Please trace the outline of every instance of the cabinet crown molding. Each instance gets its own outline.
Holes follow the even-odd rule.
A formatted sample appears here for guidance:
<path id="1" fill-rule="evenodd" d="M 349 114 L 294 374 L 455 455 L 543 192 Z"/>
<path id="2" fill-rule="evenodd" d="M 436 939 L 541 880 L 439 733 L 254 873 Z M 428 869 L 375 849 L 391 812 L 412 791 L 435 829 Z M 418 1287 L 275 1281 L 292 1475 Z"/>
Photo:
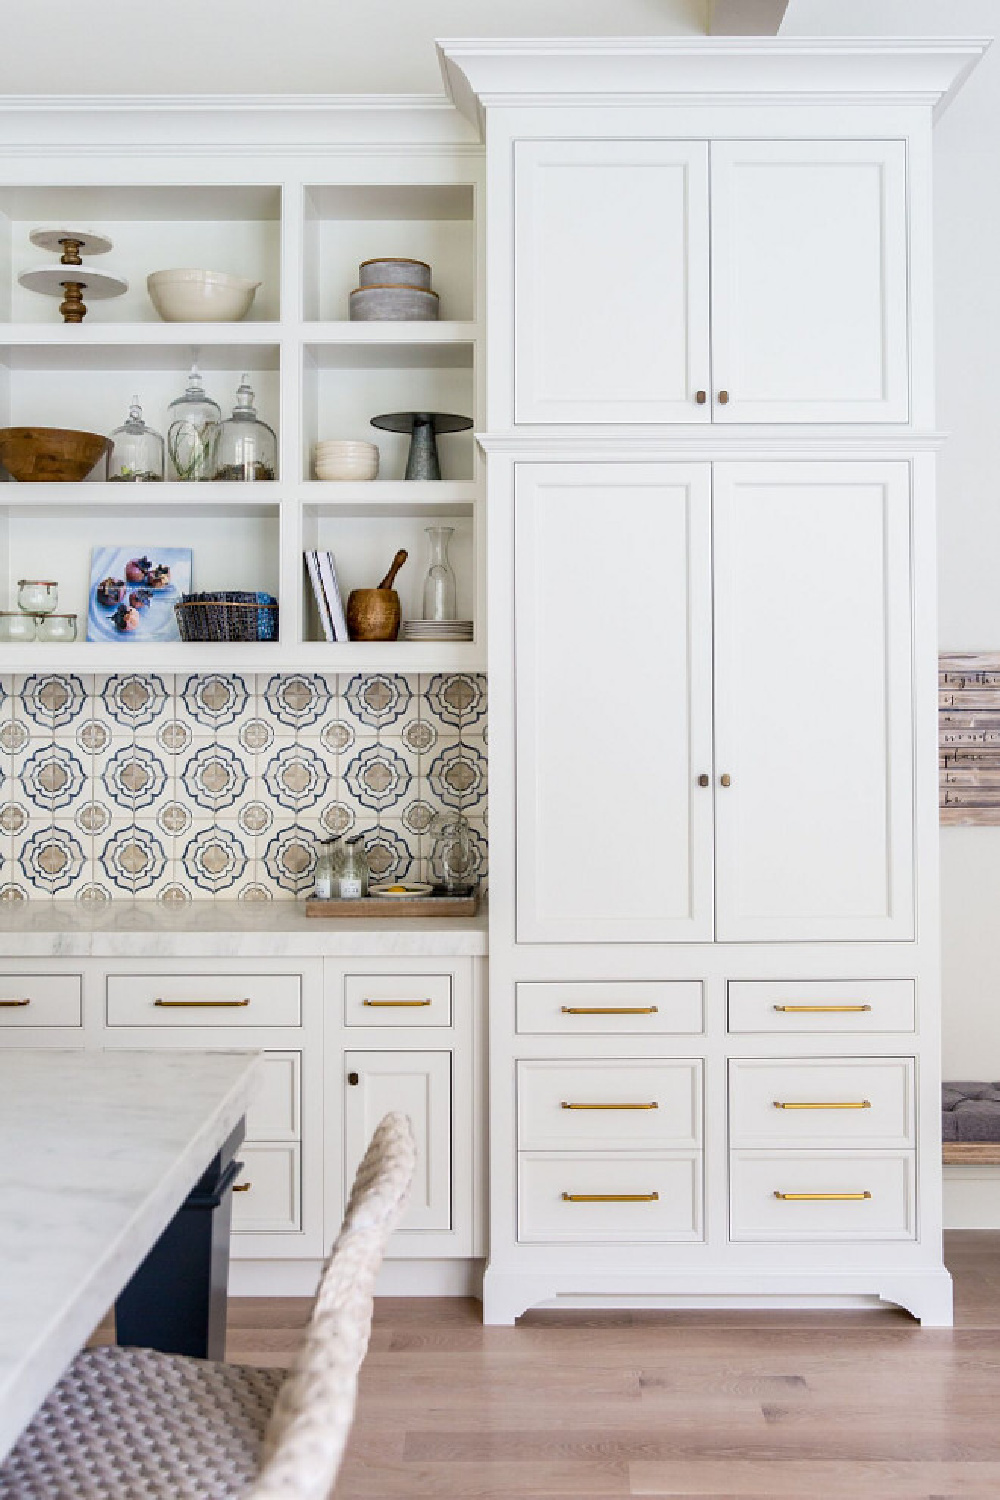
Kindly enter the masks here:
<path id="1" fill-rule="evenodd" d="M 677 102 L 796 103 L 849 99 L 857 103 L 920 104 L 940 115 L 991 43 L 984 38 L 873 39 L 584 37 L 576 38 L 472 38 L 436 42 L 446 88 L 457 109 L 483 131 L 486 108 L 519 105 L 610 105 Z"/>

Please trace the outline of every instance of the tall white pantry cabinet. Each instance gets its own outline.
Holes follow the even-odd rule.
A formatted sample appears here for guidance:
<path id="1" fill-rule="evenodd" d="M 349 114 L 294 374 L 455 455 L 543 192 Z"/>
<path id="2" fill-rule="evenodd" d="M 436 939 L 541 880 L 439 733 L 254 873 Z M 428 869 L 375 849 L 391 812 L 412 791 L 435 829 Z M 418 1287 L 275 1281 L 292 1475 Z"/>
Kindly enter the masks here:
<path id="1" fill-rule="evenodd" d="M 456 104 L 483 128 L 487 147 L 489 347 L 487 409 L 491 708 L 490 1253 L 483 1295 L 486 1321 L 502 1323 L 541 1303 L 852 1305 L 881 1298 L 934 1325 L 951 1322 L 951 1285 L 941 1254 L 935 669 L 934 484 L 930 199 L 930 126 L 985 48 L 979 41 L 565 40 L 442 42 L 444 74 Z"/>

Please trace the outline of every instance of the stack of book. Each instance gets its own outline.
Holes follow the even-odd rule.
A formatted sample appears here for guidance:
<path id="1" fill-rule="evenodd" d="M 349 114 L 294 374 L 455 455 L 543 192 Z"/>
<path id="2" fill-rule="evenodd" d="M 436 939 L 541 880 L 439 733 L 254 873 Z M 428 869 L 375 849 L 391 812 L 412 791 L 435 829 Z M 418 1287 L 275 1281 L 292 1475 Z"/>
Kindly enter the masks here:
<path id="1" fill-rule="evenodd" d="M 304 556 L 314 595 L 319 616 L 327 642 L 346 642 L 349 638 L 344 610 L 337 579 L 333 553 L 328 551 L 306 550 Z"/>

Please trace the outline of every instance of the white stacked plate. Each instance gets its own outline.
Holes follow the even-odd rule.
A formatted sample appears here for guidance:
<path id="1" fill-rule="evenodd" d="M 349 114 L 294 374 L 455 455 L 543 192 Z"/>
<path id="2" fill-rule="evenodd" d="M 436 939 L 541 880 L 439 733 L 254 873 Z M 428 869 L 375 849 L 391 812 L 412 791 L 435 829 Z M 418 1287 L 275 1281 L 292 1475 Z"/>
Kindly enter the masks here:
<path id="1" fill-rule="evenodd" d="M 473 620 L 459 621 L 405 620 L 402 625 L 401 639 L 417 641 L 471 641 L 473 637 Z"/>

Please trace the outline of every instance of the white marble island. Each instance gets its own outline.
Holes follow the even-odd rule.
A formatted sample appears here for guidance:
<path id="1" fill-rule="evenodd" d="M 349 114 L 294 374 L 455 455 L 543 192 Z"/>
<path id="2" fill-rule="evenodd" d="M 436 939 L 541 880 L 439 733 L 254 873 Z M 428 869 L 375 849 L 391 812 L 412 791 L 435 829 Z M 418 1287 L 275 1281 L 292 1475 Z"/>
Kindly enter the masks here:
<path id="1" fill-rule="evenodd" d="M 0 1455 L 4 1454 L 172 1218 L 195 1182 L 244 1116 L 257 1085 L 260 1061 L 250 1052 L 85 1052 L 20 1050 L 0 1053 L 0 1372 Z"/>

